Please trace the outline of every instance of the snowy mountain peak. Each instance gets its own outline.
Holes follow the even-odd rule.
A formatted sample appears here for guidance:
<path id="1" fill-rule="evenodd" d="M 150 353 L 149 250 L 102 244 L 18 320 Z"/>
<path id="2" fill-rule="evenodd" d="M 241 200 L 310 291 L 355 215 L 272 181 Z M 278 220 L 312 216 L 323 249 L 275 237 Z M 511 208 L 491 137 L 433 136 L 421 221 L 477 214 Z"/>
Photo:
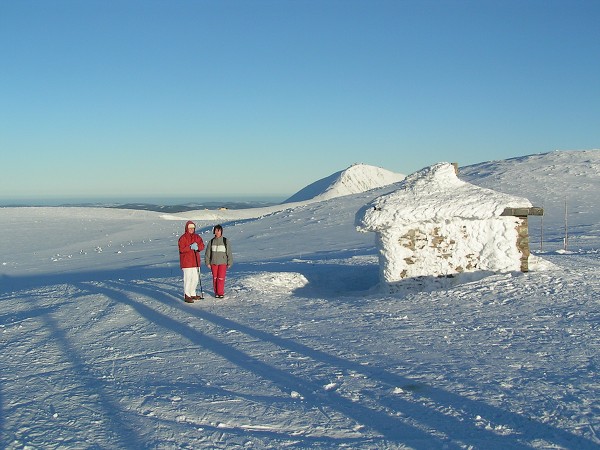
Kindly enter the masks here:
<path id="1" fill-rule="evenodd" d="M 393 172 L 382 168 L 359 163 L 356 163 L 348 168 L 317 181 L 307 186 L 286 200 L 284 203 L 307 201 L 319 201 L 363 192 L 398 182 L 404 179 L 405 175 Z"/>

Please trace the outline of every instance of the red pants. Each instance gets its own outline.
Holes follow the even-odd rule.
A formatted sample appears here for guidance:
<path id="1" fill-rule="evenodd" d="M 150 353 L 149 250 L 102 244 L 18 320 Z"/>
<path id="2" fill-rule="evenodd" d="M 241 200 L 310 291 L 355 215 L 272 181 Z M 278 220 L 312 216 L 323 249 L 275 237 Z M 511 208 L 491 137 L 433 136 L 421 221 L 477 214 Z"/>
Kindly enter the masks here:
<path id="1" fill-rule="evenodd" d="M 225 281 L 226 275 L 227 265 L 223 264 L 224 265 L 211 265 L 211 269 L 213 276 L 213 287 L 215 295 L 218 296 L 224 295 L 224 291 Z"/>

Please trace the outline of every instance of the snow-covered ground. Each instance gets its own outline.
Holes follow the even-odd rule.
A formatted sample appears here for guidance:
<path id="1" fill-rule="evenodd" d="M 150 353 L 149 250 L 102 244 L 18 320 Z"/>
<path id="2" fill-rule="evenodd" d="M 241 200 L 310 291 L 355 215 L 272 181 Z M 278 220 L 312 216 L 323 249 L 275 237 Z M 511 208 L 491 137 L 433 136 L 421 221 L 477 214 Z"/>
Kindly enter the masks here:
<path id="1" fill-rule="evenodd" d="M 547 210 L 544 219 L 530 218 L 531 250 L 546 262 L 537 270 L 458 280 L 453 286 L 387 295 L 378 289 L 379 269 L 373 233 L 357 233 L 354 224 L 357 211 L 380 195 L 394 190 L 394 186 L 313 202 L 309 200 L 260 211 L 200 211 L 168 216 L 150 212 L 87 208 L 2 208 L 0 217 L 0 447 L 9 449 L 260 448 L 325 448 L 504 449 L 508 448 L 579 449 L 600 448 L 599 346 L 600 342 L 600 213 L 597 196 L 600 186 L 600 150 L 536 155 L 460 168 L 462 180 L 525 198 Z M 209 239 L 211 226 L 222 221 L 236 260 L 228 275 L 225 300 L 213 299 L 206 270 L 202 277 L 206 301 L 184 304 L 176 242 L 188 217 L 198 221 L 203 238 Z M 565 251 L 565 203 L 567 207 L 568 244 Z"/>

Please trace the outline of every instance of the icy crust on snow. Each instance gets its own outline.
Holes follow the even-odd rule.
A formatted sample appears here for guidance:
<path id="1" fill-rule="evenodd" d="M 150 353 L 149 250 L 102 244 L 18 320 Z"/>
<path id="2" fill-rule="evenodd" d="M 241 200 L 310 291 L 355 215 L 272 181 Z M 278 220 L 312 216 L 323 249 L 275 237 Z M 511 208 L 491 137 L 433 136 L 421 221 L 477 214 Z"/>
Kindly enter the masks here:
<path id="1" fill-rule="evenodd" d="M 407 225 L 418 222 L 441 222 L 454 218 L 482 220 L 500 216 L 506 207 L 529 207 L 533 206 L 527 199 L 479 187 L 460 180 L 456 175 L 454 167 L 449 163 L 441 163 L 425 168 L 409 176 L 399 184 L 398 190 L 378 198 L 367 206 L 357 218 L 357 225 L 360 231 L 374 231 L 394 226 Z"/>
<path id="2" fill-rule="evenodd" d="M 286 200 L 284 203 L 312 200 L 324 200 L 367 191 L 373 189 L 389 185 L 400 181 L 405 178 L 405 175 L 396 173 L 382 168 L 359 163 L 353 165 L 348 168 L 313 183 L 304 188 Z"/>

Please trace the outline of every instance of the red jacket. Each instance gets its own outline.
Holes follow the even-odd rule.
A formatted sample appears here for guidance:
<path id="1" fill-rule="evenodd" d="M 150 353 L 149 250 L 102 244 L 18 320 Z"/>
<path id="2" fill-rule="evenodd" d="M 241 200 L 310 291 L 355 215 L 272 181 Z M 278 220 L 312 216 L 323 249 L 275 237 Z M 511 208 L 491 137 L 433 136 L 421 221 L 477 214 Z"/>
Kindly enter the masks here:
<path id="1" fill-rule="evenodd" d="M 202 238 L 194 232 L 188 232 L 188 225 L 195 225 L 193 221 L 188 221 L 185 225 L 184 234 L 180 236 L 178 241 L 180 260 L 180 268 L 186 268 L 199 267 L 201 263 L 201 257 L 200 253 L 205 247 Z M 198 245 L 198 251 L 194 251 L 190 247 L 195 241 Z"/>

